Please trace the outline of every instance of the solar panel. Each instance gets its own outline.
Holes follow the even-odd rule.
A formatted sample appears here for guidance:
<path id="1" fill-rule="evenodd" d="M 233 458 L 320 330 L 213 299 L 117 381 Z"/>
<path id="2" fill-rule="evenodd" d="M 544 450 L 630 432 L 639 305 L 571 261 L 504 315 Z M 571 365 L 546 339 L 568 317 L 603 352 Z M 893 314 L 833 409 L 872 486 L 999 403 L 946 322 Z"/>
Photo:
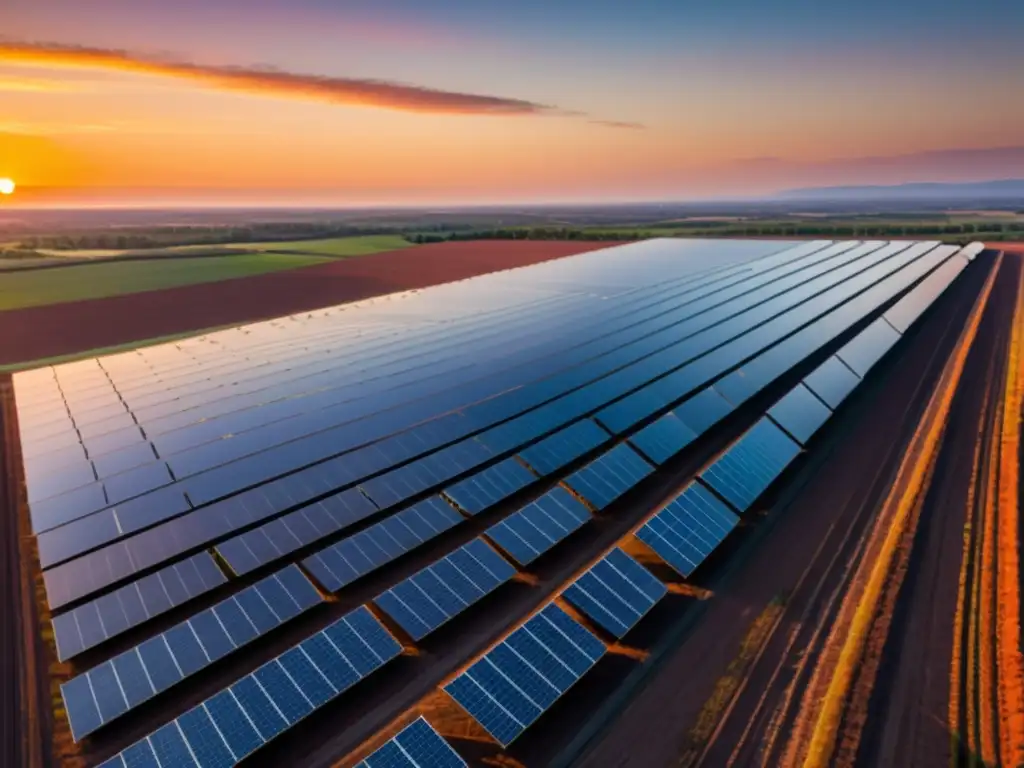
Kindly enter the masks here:
<path id="1" fill-rule="evenodd" d="M 521 565 L 527 565 L 552 548 L 591 519 L 589 511 L 575 498 L 563 488 L 555 487 L 545 495 L 488 529 L 484 534 Z"/>
<path id="2" fill-rule="evenodd" d="M 400 654 L 401 646 L 363 606 L 286 651 L 120 753 L 124 766 L 133 766 L 141 754 L 156 766 L 232 766 Z"/>
<path id="3" fill-rule="evenodd" d="M 713 386 L 700 391 L 675 408 L 673 412 L 683 424 L 699 435 L 709 429 L 735 409 Z"/>
<path id="4" fill-rule="evenodd" d="M 858 334 L 838 351 L 835 355 L 845 363 L 862 379 L 867 373 L 901 338 L 899 333 L 883 318 L 878 318 Z"/>
<path id="5" fill-rule="evenodd" d="M 445 489 L 443 493 L 463 510 L 472 515 L 478 514 L 533 482 L 537 479 L 533 474 L 514 458 L 509 458 L 483 470 Z"/>
<path id="6" fill-rule="evenodd" d="M 693 482 L 637 531 L 635 535 L 669 565 L 686 578 L 692 573 L 738 524 L 739 518 L 700 483 Z"/>
<path id="7" fill-rule="evenodd" d="M 418 503 L 394 515 L 303 560 L 303 565 L 329 591 L 334 592 L 366 574 L 408 552 L 430 539 L 460 523 L 464 519 L 438 495 Z"/>
<path id="8" fill-rule="evenodd" d="M 697 438 L 697 434 L 683 423 L 674 413 L 669 412 L 628 438 L 629 442 L 647 458 L 658 466 L 675 455 Z"/>
<path id="9" fill-rule="evenodd" d="M 320 601 L 320 595 L 297 567 L 292 565 L 193 617 L 63 684 L 61 689 L 73 737 L 77 741 L 123 714 L 297 615 Z"/>
<path id="10" fill-rule="evenodd" d="M 461 768 L 468 765 L 454 750 L 421 716 L 356 766 L 356 768 Z"/>
<path id="11" fill-rule="evenodd" d="M 800 447 L 764 416 L 752 427 L 717 460 L 700 474 L 699 478 L 741 512 L 746 511 L 800 452 Z"/>
<path id="12" fill-rule="evenodd" d="M 565 479 L 564 483 L 598 509 L 603 509 L 655 470 L 626 444 L 619 444 Z"/>
<path id="13" fill-rule="evenodd" d="M 237 575 L 243 575 L 299 549 L 344 529 L 364 519 L 378 511 L 378 507 L 357 489 L 350 489 L 322 500 L 310 506 L 302 508 L 219 544 L 214 548 Z"/>
<path id="14" fill-rule="evenodd" d="M 156 572 L 65 613 L 53 617 L 52 622 L 59 660 L 65 661 L 181 604 L 224 583 L 227 579 L 208 553 L 204 552 Z M 51 602 L 59 601 L 59 596 L 51 596 Z"/>
<path id="15" fill-rule="evenodd" d="M 800 382 L 768 411 L 768 415 L 791 436 L 802 444 L 806 444 L 813 435 L 827 420 L 831 415 L 832 411 L 816 397 Z"/>
<path id="16" fill-rule="evenodd" d="M 609 435 L 594 422 L 588 419 L 583 419 L 568 426 L 529 447 L 522 450 L 519 455 L 539 474 L 543 476 L 553 473 L 610 439 Z"/>
<path id="17" fill-rule="evenodd" d="M 858 385 L 861 381 L 848 367 L 834 356 L 829 358 L 803 380 L 803 383 L 832 409 L 836 409 Z"/>
<path id="18" fill-rule="evenodd" d="M 617 547 L 579 578 L 562 593 L 562 597 L 617 638 L 623 637 L 667 592 L 666 586 L 634 559 Z"/>
<path id="19" fill-rule="evenodd" d="M 969 263 L 963 259 L 953 258 L 943 264 L 882 315 L 899 333 L 905 333 L 913 324 L 956 279 Z"/>
<path id="20" fill-rule="evenodd" d="M 421 639 L 478 601 L 514 576 L 517 571 L 481 539 L 477 538 L 446 557 L 421 570 L 375 598 L 374 602 L 415 640 Z"/>
<path id="21" fill-rule="evenodd" d="M 292 506 L 313 498 L 317 492 L 308 490 L 321 484 L 351 481 L 384 468 L 396 459 L 396 454 L 385 451 L 382 442 L 318 464 L 262 486 L 253 493 L 254 498 L 241 498 L 248 493 L 232 498 L 223 512 L 218 512 L 216 535 L 222 535 L 238 525 L 257 522 L 290 505 L 274 502 L 268 495 L 284 493 Z M 186 515 L 175 522 L 174 532 L 153 529 L 127 541 L 123 546 L 109 547 L 101 555 L 107 562 L 102 568 L 109 573 L 101 573 L 93 564 L 62 568 L 58 578 L 84 585 L 83 590 L 95 590 L 114 579 L 123 578 L 141 567 L 150 567 L 190 546 L 197 546 L 211 540 L 210 509 L 201 520 Z M 316 446 L 329 446 L 332 451 L 343 450 L 352 435 L 339 442 L 329 438 L 328 432 L 322 432 L 309 444 L 294 441 L 281 446 L 281 451 L 257 455 L 244 465 L 236 462 L 217 471 L 187 479 L 186 486 L 192 502 L 201 503 L 232 493 L 248 484 L 265 480 L 267 465 L 283 472 L 292 471 L 316 458 L 307 448 L 319 450 Z M 614 380 L 596 382 L 528 415 L 527 421 L 534 425 L 532 434 L 536 435 L 571 420 L 611 398 L 624 394 L 657 373 L 679 365 L 678 353 L 666 347 L 661 353 L 615 375 Z M 680 389 L 677 374 L 672 374 L 659 382 L 657 390 L 678 397 L 693 389 L 692 381 Z M 544 380 L 534 389 L 540 400 L 532 396 L 523 402 L 521 397 L 522 389 L 509 393 L 523 405 L 534 404 L 558 391 L 547 388 L 550 380 Z M 378 481 L 376 491 L 383 498 L 395 498 L 393 483 L 403 486 L 408 479 L 398 476 L 388 485 Z M 652 342 L 650 334 L 637 337 L 641 341 L 636 351 L 642 352 Z M 409 442 L 404 434 L 386 442 L 396 448 Z M 615 354 L 601 359 L 600 365 L 615 364 Z M 429 463 L 415 470 L 420 474 L 431 471 Z M 575 371 L 564 383 L 578 382 Z M 318 488 L 321 493 L 331 490 L 331 484 Z M 250 510 L 254 501 L 261 511 L 256 513 Z M 460 433 L 457 429 L 444 438 L 450 439 Z M 757 333 L 764 336 L 765 327 L 757 326 Z M 423 477 L 417 477 L 418 487 L 423 488 Z M 756 321 L 756 317 L 743 319 L 743 323 Z M 741 332 L 745 329 L 741 322 L 735 329 Z M 556 413 L 557 420 L 544 422 Z M 682 329 L 672 327 L 672 332 L 678 334 Z M 434 424 L 430 421 L 418 434 Z M 498 419 L 509 416 L 507 409 Z M 234 516 L 230 522 L 223 515 Z M 398 494 L 411 492 L 406 488 Z M 506 427 L 516 427 L 512 421 Z M 699 352 L 699 344 L 692 351 Z"/>
<path id="22" fill-rule="evenodd" d="M 501 643 L 445 687 L 445 691 L 505 748 L 548 709 L 603 656 L 607 647 L 590 632 L 555 605 L 549 604 Z"/>

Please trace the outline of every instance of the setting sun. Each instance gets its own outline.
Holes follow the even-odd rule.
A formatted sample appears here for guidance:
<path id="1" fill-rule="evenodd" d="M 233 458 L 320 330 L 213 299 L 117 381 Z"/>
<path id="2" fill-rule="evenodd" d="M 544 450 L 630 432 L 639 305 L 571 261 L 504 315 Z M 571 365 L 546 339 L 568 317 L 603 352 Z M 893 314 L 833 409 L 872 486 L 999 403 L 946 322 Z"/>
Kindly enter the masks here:
<path id="1" fill-rule="evenodd" d="M 16 188 L 14 181 L 8 178 L 0 178 L 0 195 L 9 195 L 13 194 Z"/>

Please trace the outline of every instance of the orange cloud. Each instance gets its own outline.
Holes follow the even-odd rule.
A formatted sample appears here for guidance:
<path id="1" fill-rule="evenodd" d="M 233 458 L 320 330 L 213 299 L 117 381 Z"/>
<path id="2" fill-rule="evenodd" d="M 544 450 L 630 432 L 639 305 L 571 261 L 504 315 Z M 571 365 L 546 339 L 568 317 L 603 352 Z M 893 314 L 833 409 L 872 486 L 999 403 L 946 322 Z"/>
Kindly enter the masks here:
<path id="1" fill-rule="evenodd" d="M 99 69 L 183 79 L 221 90 L 423 113 L 478 115 L 522 115 L 565 114 L 553 107 L 519 99 L 456 92 L 379 80 L 310 75 L 263 68 L 232 66 L 214 66 L 157 59 L 120 50 L 58 45 L 15 43 L 0 43 L 0 63 Z"/>

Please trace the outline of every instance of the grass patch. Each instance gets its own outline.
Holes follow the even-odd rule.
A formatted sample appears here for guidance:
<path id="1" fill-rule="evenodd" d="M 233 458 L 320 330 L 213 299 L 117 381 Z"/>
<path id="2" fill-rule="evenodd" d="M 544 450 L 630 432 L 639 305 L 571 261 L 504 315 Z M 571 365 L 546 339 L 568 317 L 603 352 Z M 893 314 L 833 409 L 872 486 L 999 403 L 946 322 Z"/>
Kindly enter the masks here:
<path id="1" fill-rule="evenodd" d="M 336 257 L 353 257 L 409 247 L 413 245 L 401 235 L 393 234 L 306 240 L 233 244 L 229 246 L 264 252 L 295 252 Z"/>
<path id="2" fill-rule="evenodd" d="M 312 265 L 328 261 L 325 257 L 288 255 L 269 253 L 254 253 L 227 256 L 145 261 L 110 262 L 33 271 L 0 274 L 0 311 L 47 305 L 79 300 L 100 298 L 247 276 Z"/>

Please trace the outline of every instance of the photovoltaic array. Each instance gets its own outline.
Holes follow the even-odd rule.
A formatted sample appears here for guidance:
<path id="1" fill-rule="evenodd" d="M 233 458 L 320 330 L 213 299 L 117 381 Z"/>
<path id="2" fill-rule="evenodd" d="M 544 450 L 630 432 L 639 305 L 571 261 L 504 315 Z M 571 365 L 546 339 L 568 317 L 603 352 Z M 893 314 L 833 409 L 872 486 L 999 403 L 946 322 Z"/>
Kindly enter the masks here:
<path id="1" fill-rule="evenodd" d="M 418 643 L 545 556 L 598 516 L 617 514 L 618 501 L 728 418 L 756 421 L 662 509 L 636 509 L 635 538 L 685 578 L 702 564 L 862 381 L 977 255 L 979 247 L 961 249 L 932 242 L 650 240 L 432 288 L 260 323 L 168 344 L 15 374 L 14 386 L 27 495 L 59 657 L 77 664 L 62 690 L 74 737 L 80 739 L 217 664 L 229 654 L 241 659 L 284 622 L 323 627 L 324 595 L 337 592 L 417 550 L 429 563 L 405 579 L 393 577 L 372 603 L 384 621 Z M 109 765 L 232 765 L 398 656 L 402 645 L 365 606 L 303 639 L 282 655 L 229 682 L 221 691 L 124 749 Z M 534 615 L 445 689 L 503 745 L 515 739 L 602 656 L 605 643 L 553 603 Z M 562 597 L 602 633 L 621 638 L 663 597 L 665 586 L 626 552 L 614 548 L 565 589 Z M 460 758 L 421 720 L 365 760 L 366 765 L 460 765 Z M 747 405 L 798 367 L 802 380 L 751 417 Z M 455 543 L 456 529 L 473 525 L 482 537 Z M 158 633 L 145 625 L 169 612 Z M 123 635 L 115 656 L 104 645 Z"/>

